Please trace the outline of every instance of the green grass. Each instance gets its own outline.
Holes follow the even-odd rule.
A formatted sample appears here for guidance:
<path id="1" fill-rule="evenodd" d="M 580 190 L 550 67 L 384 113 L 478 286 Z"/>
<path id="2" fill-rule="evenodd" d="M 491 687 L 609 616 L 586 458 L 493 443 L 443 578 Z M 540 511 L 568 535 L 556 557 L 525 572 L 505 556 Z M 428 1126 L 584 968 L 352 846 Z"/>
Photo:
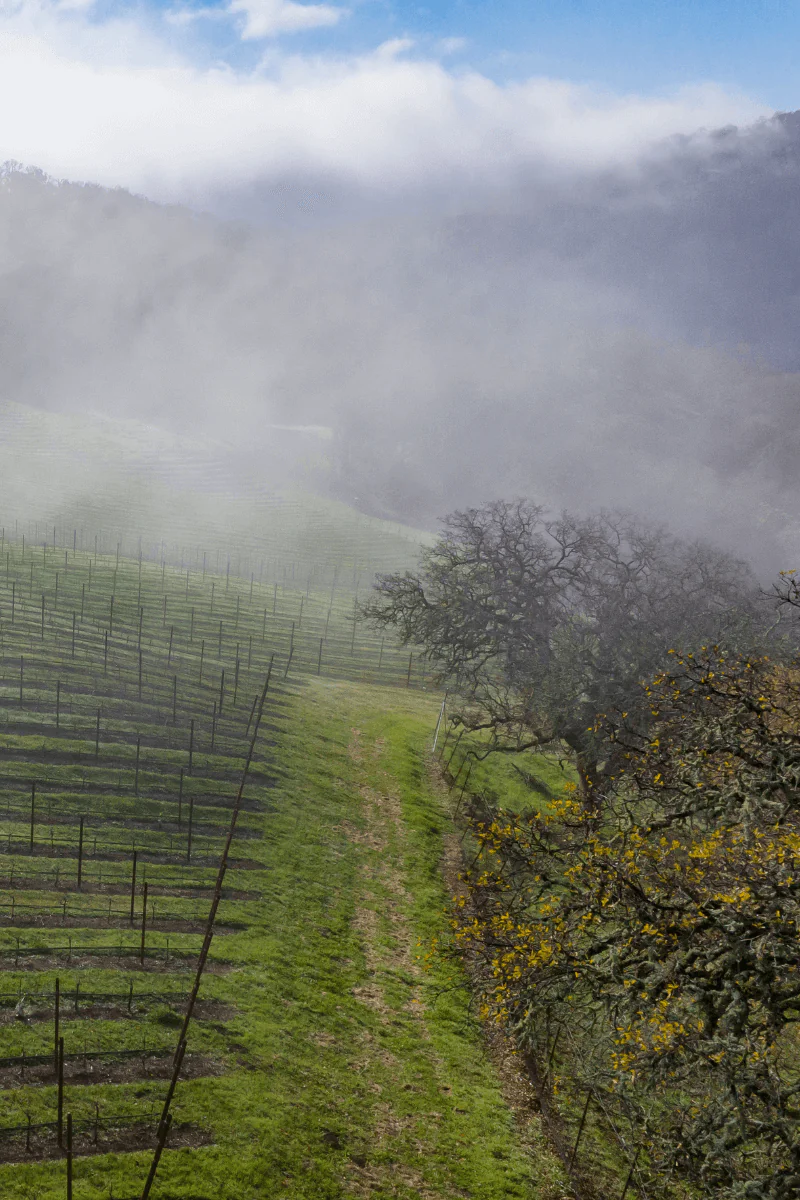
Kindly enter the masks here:
<path id="1" fill-rule="evenodd" d="M 148 932 L 147 947 L 186 955 L 137 964 L 138 926 L 127 923 L 127 893 L 133 845 L 159 911 L 198 918 L 207 910 L 208 898 L 166 896 L 165 890 L 211 883 L 242 764 L 250 705 L 271 660 L 276 664 L 263 726 L 201 997 L 226 1005 L 221 1019 L 201 1017 L 190 1028 L 189 1053 L 206 1055 L 215 1072 L 180 1082 L 173 1107 L 176 1125 L 194 1127 L 210 1144 L 165 1151 L 154 1196 L 167 1200 L 246 1200 L 265 1197 L 522 1197 L 551 1200 L 566 1194 L 559 1170 L 532 1118 L 519 1129 L 502 1094 L 464 978 L 444 959 L 423 971 L 423 950 L 449 927 L 440 859 L 453 827 L 445 802 L 428 780 L 426 759 L 439 701 L 425 692 L 420 671 L 408 679 L 406 654 L 351 623 L 352 593 L 291 587 L 221 576 L 170 568 L 72 552 L 64 575 L 64 550 L 34 553 L 6 540 L 0 580 L 0 899 L 56 913 L 65 897 L 79 928 L 0 925 L 0 991 L 52 992 L 57 975 L 65 996 L 80 990 L 187 993 L 201 935 L 159 928 Z M 126 1017 L 74 1018 L 67 1004 L 61 1021 L 66 1050 L 173 1047 L 178 1004 L 138 1003 Z M 166 1083 L 143 1077 L 125 1082 L 69 1084 L 65 1103 L 76 1118 L 131 1116 L 152 1128 Z M 132 1200 L 140 1194 L 150 1152 L 83 1155 L 75 1162 L 78 1200 Z M 13 1200 L 49 1200 L 64 1196 L 64 1163 L 24 1163 L 0 1166 L 0 1194 Z M 18 1080 L 2 1092 L 5 1125 L 55 1119 L 55 1088 Z M 52 1038 L 52 1020 L 0 1023 L 0 1056 L 46 1052 Z M 84 878 L 95 891 L 75 891 L 79 816 L 85 816 Z M 121 943 L 131 952 L 119 967 L 91 950 Z M 16 941 L 51 954 L 15 967 Z M 34 856 L 28 854 L 31 779 L 37 782 Z M 186 863 L 188 794 L 195 796 L 192 862 Z M 80 913 L 106 908 L 111 900 L 112 920 L 80 926 Z M 214 721 L 222 669 L 226 671 L 223 717 Z M 112 593 L 116 609 L 107 660 L 104 647 Z M 230 693 L 239 643 L 240 674 L 237 704 Z M 194 721 L 192 775 L 188 775 L 190 721 Z M 142 686 L 139 681 L 139 616 L 142 609 Z M 83 606 L 72 653 L 72 615 Z M 18 680 L 20 655 L 25 658 L 22 708 Z M 102 709 L 99 750 L 95 743 L 96 708 Z M 136 738 L 142 740 L 136 794 Z M 318 671 L 319 636 L 327 652 Z M 200 680 L 200 645 L 207 638 Z"/>

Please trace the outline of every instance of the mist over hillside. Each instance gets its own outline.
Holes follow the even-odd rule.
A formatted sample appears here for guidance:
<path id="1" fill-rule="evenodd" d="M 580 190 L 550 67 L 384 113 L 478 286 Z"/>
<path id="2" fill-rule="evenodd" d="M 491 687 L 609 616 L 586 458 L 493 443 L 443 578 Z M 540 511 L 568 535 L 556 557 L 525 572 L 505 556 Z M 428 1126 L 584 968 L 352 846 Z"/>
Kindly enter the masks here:
<path id="1" fill-rule="evenodd" d="M 795 113 L 751 127 L 662 142 L 623 169 L 531 168 L 501 187 L 415 193 L 389 202 L 344 188 L 322 188 L 328 199 L 305 213 L 304 197 L 320 195 L 319 180 L 282 181 L 240 199 L 238 221 L 155 204 L 124 192 L 51 180 L 9 165 L 0 179 L 0 399 L 53 411 L 135 418 L 176 435 L 212 439 L 231 469 L 278 478 L 287 461 L 311 485 L 371 513 L 429 526 L 452 507 L 522 493 L 557 507 L 626 506 L 753 554 L 770 570 L 794 564 L 800 360 L 796 343 L 800 254 L 795 212 L 800 160 L 800 121 Z M 319 425 L 334 431 L 324 453 L 288 451 L 271 425 Z M 222 195 L 217 208 L 229 216 L 237 205 Z"/>

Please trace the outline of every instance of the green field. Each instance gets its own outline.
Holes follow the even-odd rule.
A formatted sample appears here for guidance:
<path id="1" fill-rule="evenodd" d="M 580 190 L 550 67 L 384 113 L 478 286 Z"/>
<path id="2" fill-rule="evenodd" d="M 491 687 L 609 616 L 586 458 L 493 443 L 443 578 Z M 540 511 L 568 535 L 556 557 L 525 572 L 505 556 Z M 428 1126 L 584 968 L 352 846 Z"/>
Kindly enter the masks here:
<path id="1" fill-rule="evenodd" d="M 270 683 L 209 957 L 172 1108 L 173 1123 L 152 1196 L 190 1200 L 315 1197 L 525 1197 L 552 1200 L 571 1193 L 531 1111 L 506 1103 L 509 1085 L 489 1055 L 466 981 L 445 957 L 423 968 L 433 939 L 446 937 L 448 896 L 441 859 L 455 843 L 449 800 L 431 772 L 430 745 L 440 702 L 419 658 L 362 626 L 354 604 L 374 571 L 413 562 L 414 536 L 325 502 L 298 499 L 271 528 L 256 535 L 234 521 L 228 550 L 201 547 L 202 525 L 186 499 L 186 543 L 131 538 L 144 510 L 132 507 L 124 538 L 105 525 L 98 538 L 74 516 L 48 525 L 8 521 L 0 547 L 0 1194 L 40 1200 L 66 1196 L 66 1162 L 58 1143 L 54 1030 L 56 980 L 64 1051 L 63 1115 L 72 1114 L 75 1198 L 131 1200 L 140 1197 L 250 734 L 254 704 L 271 667 Z"/>

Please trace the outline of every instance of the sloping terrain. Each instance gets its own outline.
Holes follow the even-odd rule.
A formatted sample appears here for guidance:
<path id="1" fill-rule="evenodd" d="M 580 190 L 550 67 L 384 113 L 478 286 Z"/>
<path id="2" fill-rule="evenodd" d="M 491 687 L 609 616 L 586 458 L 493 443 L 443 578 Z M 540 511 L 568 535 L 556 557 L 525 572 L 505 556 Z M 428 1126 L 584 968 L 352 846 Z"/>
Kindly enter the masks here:
<path id="1" fill-rule="evenodd" d="M 567 1194 L 532 1113 L 515 1120 L 486 1051 L 464 978 L 442 958 L 423 969 L 428 948 L 447 931 L 447 894 L 440 865 L 451 821 L 443 800 L 426 781 L 426 758 L 439 705 L 412 656 L 371 636 L 353 617 L 352 596 L 319 569 L 302 579 L 244 578 L 206 561 L 206 572 L 73 549 L 56 530 L 56 547 L 2 537 L 0 597 L 0 1193 L 16 1200 L 48 1200 L 65 1195 L 67 1118 L 72 1120 L 74 1194 L 82 1200 L 134 1200 L 141 1195 L 207 920 L 216 871 L 242 774 L 258 694 L 272 671 L 212 941 L 172 1108 L 173 1123 L 151 1195 L 167 1200 L 274 1197 L 558 1197 Z"/>

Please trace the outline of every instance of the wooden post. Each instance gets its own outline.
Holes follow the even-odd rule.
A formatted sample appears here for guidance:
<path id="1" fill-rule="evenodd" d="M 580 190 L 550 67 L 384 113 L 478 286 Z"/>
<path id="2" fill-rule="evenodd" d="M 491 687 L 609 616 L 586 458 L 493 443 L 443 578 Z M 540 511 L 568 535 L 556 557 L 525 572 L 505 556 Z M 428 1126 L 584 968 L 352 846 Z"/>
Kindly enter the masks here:
<path id="1" fill-rule="evenodd" d="M 172 1122 L 172 1116 L 168 1113 L 165 1119 L 160 1123 L 157 1136 L 157 1144 L 154 1153 L 149 1173 L 143 1189 L 141 1200 L 148 1200 L 153 1182 L 157 1171 L 161 1155 L 168 1136 L 170 1127 Z"/>
<path id="2" fill-rule="evenodd" d="M 177 723 L 177 674 L 173 678 L 173 723 Z"/>
<path id="3" fill-rule="evenodd" d="M 148 884 L 145 882 L 143 886 L 143 901 L 142 906 L 141 929 L 140 956 L 140 963 L 144 965 L 146 938 L 146 923 Z"/>
<path id="4" fill-rule="evenodd" d="M 194 719 L 190 719 L 189 759 L 188 764 L 188 776 L 192 775 L 193 754 L 194 734 Z"/>
<path id="5" fill-rule="evenodd" d="M 193 814 L 194 796 L 192 792 L 189 797 L 188 837 L 187 838 L 187 863 L 191 863 L 192 834 L 193 832 Z"/>
<path id="6" fill-rule="evenodd" d="M 182 807 L 183 793 L 184 769 L 180 768 L 179 785 L 178 810 L 178 826 L 180 830 L 182 820 Z"/>
<path id="7" fill-rule="evenodd" d="M 143 656 L 141 647 L 140 645 L 138 652 L 138 699 L 140 703 L 142 699 L 142 682 L 143 660 Z"/>
<path id="8" fill-rule="evenodd" d="M 55 983 L 54 1008 L 54 1071 L 58 1072 L 59 1050 L 60 1020 L 60 979 L 56 976 Z"/>
<path id="9" fill-rule="evenodd" d="M 82 870 L 83 854 L 84 832 L 84 816 L 81 816 L 79 826 L 78 866 L 77 867 L 77 889 L 80 890 L 82 885 Z"/>
<path id="10" fill-rule="evenodd" d="M 63 1146 L 63 1085 L 64 1063 L 64 1039 L 60 1036 L 58 1046 L 57 1089 L 57 1143 L 60 1150 Z"/>
<path id="11" fill-rule="evenodd" d="M 75 656 L 76 625 L 77 621 L 76 613 L 73 610 L 72 617 L 72 629 L 71 652 L 71 656 L 74 660 Z"/>
<path id="12" fill-rule="evenodd" d="M 174 630 L 174 625 L 170 625 L 170 633 L 168 651 L 168 670 L 171 665 L 171 657 L 173 644 Z"/>
<path id="13" fill-rule="evenodd" d="M 238 653 L 235 662 L 234 690 L 233 699 L 233 706 L 237 707 L 238 688 L 240 668 L 240 661 Z"/>
<path id="14" fill-rule="evenodd" d="M 205 642 L 203 638 L 201 641 L 200 665 L 199 672 L 199 686 L 202 686 L 203 667 L 204 657 L 204 648 Z"/>
<path id="15" fill-rule="evenodd" d="M 100 731 L 100 727 L 101 711 L 98 707 L 96 718 L 96 727 L 95 750 L 95 757 L 99 758 Z"/>
<path id="16" fill-rule="evenodd" d="M 137 736 L 135 768 L 135 787 L 134 785 L 135 794 L 138 798 L 139 792 L 139 774 L 140 758 L 141 738 Z"/>
<path id="17" fill-rule="evenodd" d="M 60 728 L 60 703 L 61 683 L 59 679 L 57 682 L 56 699 L 56 729 Z"/>
<path id="18" fill-rule="evenodd" d="M 323 648 L 323 644 L 324 638 L 320 636 L 319 642 L 318 665 L 318 676 L 321 675 L 322 654 Z"/>
<path id="19" fill-rule="evenodd" d="M 260 698 L 258 710 L 240 782 L 232 812 L 230 825 L 221 857 L 211 906 L 208 917 L 204 939 L 197 963 L 194 982 L 185 1013 L 178 1044 L 185 1040 L 192 1017 L 209 951 L 213 937 L 216 914 L 221 897 L 223 883 L 227 869 L 229 855 L 241 806 L 244 791 L 254 752 L 272 672 L 274 658 L 271 658 L 266 680 Z"/>
<path id="20" fill-rule="evenodd" d="M 620 1198 L 620 1200 L 625 1200 L 641 1153 L 641 1147 L 638 1147 L 630 1168 L 628 1172 Z"/>
<path id="21" fill-rule="evenodd" d="M 432 748 L 432 753 L 435 753 L 439 734 L 441 725 L 446 709 L 447 691 L 444 697 L 442 703 L 436 725 Z"/>
<path id="22" fill-rule="evenodd" d="M 35 781 L 32 781 L 31 786 L 31 799 L 30 822 L 30 852 L 32 856 L 34 852 L 34 834 L 35 812 L 35 801 L 36 785 Z"/>
<path id="23" fill-rule="evenodd" d="M 406 686 L 410 688 L 412 666 L 413 658 L 413 652 L 409 657 Z"/>
<path id="24" fill-rule="evenodd" d="M 224 691 L 225 679 L 225 672 L 223 668 L 221 672 L 218 713 L 221 719 L 223 710 Z"/>
<path id="25" fill-rule="evenodd" d="M 255 712 L 256 706 L 258 702 L 258 693 L 254 698 L 253 704 L 251 707 L 245 734 L 246 738 L 248 736 L 250 728 Z"/>
<path id="26" fill-rule="evenodd" d="M 19 705 L 21 709 L 23 706 L 23 695 L 24 673 L 24 657 L 20 656 L 20 669 L 19 692 Z"/>
<path id="27" fill-rule="evenodd" d="M 130 923 L 132 926 L 134 922 L 135 906 L 135 898 L 137 867 L 137 860 L 138 852 L 134 850 L 132 856 L 131 886 L 130 887 Z"/>
<path id="28" fill-rule="evenodd" d="M 570 1158 L 568 1166 L 568 1170 L 572 1169 L 577 1153 L 583 1132 L 591 1098 L 591 1091 L 587 1091 L 586 1099 L 574 1146 Z"/>

